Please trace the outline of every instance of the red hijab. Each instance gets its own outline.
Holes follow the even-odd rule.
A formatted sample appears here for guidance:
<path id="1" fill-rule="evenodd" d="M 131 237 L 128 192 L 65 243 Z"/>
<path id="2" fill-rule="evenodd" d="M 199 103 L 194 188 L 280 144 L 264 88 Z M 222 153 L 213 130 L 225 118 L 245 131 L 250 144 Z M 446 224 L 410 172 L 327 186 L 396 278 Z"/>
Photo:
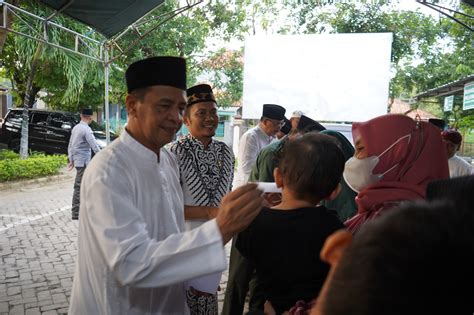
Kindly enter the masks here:
<path id="1" fill-rule="evenodd" d="M 433 180 L 449 178 L 449 172 L 446 151 L 440 135 L 439 129 L 433 125 L 426 122 L 417 122 L 407 116 L 394 114 L 389 114 L 378 117 L 362 123 L 353 123 L 352 128 L 354 140 L 360 135 L 369 156 L 377 156 L 386 151 L 380 158 L 379 162 L 374 169 L 373 174 L 381 174 L 389 170 L 378 183 L 368 186 L 357 195 L 356 200 L 358 211 L 356 215 L 344 224 L 352 231 L 356 231 L 364 223 L 377 215 L 383 210 L 395 205 L 401 201 L 408 200 L 424 199 L 427 184 Z"/>

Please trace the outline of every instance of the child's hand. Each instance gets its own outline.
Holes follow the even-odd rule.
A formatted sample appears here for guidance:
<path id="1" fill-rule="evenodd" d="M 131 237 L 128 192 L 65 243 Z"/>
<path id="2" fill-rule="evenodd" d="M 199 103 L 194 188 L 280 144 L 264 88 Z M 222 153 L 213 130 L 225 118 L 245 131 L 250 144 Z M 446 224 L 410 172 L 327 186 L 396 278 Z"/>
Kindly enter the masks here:
<path id="1" fill-rule="evenodd" d="M 281 203 L 282 195 L 279 193 L 266 193 L 263 195 L 265 202 L 265 207 L 272 207 L 280 203 Z"/>

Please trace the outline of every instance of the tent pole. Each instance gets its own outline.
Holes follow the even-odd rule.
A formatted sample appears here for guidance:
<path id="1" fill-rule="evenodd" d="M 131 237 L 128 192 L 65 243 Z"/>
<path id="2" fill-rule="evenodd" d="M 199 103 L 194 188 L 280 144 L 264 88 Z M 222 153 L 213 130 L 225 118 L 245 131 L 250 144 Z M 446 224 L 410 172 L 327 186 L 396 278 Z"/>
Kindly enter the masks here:
<path id="1" fill-rule="evenodd" d="M 105 91 L 105 117 L 106 127 L 105 125 L 106 131 L 106 143 L 109 144 L 110 142 L 110 128 L 109 115 L 110 117 L 109 110 L 109 53 L 108 46 L 104 44 L 104 69 Z"/>

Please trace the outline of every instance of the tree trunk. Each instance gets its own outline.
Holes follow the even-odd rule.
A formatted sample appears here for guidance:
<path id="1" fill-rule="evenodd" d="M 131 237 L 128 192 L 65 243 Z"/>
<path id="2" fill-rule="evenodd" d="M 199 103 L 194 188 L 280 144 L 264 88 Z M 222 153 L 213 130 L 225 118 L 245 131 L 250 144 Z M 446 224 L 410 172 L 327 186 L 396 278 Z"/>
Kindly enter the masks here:
<path id="1" fill-rule="evenodd" d="M 33 108 L 33 104 L 34 105 L 36 101 L 36 97 L 37 93 L 42 89 L 40 87 L 33 85 L 31 89 L 30 88 L 29 102 L 28 104 L 29 108 Z"/>
<path id="2" fill-rule="evenodd" d="M 41 53 L 42 51 L 43 45 L 42 43 L 38 43 L 35 53 L 31 61 L 30 73 L 27 80 L 25 95 L 23 102 L 22 125 L 21 131 L 20 154 L 20 158 L 24 159 L 28 158 L 28 122 L 29 118 L 28 111 L 30 107 L 30 103 L 34 100 L 35 94 L 31 98 L 34 77 Z M 29 99 L 32 98 L 33 100 Z"/>
<path id="3" fill-rule="evenodd" d="M 394 103 L 395 99 L 392 95 L 390 98 L 389 96 L 389 100 L 387 108 L 387 113 L 391 113 L 392 107 Z"/>
<path id="4" fill-rule="evenodd" d="M 8 33 L 5 29 L 0 29 L 0 54 L 3 50 L 3 48 L 5 44 Z M 6 27 L 9 28 L 11 27 L 13 15 L 9 12 L 7 14 L 7 23 Z M 3 10 L 6 10 L 6 6 L 2 4 L 0 12 L 0 24 L 2 27 L 4 22 L 3 19 Z M 14 1 L 9 1 L 9 3 L 17 7 L 19 0 L 12 0 Z"/>

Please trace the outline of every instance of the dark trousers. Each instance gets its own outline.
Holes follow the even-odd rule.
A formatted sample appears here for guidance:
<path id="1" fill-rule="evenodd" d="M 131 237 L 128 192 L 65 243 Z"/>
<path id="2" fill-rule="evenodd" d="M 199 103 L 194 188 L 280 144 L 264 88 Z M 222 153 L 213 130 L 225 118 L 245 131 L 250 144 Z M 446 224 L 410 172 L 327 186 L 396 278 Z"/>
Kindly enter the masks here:
<path id="1" fill-rule="evenodd" d="M 250 290 L 249 311 L 263 311 L 264 302 L 265 302 L 261 285 L 258 280 L 255 274 L 255 269 L 252 263 L 240 254 L 240 252 L 235 248 L 234 236 L 231 249 L 229 267 L 229 275 L 222 312 L 222 315 L 242 315 L 244 309 L 245 299 L 248 291 Z"/>
<path id="2" fill-rule="evenodd" d="M 73 220 L 77 220 L 79 215 L 80 201 L 80 188 L 83 175 L 86 167 L 82 167 L 76 167 L 76 175 L 74 185 L 74 189 L 72 203 L 72 218 Z"/>

